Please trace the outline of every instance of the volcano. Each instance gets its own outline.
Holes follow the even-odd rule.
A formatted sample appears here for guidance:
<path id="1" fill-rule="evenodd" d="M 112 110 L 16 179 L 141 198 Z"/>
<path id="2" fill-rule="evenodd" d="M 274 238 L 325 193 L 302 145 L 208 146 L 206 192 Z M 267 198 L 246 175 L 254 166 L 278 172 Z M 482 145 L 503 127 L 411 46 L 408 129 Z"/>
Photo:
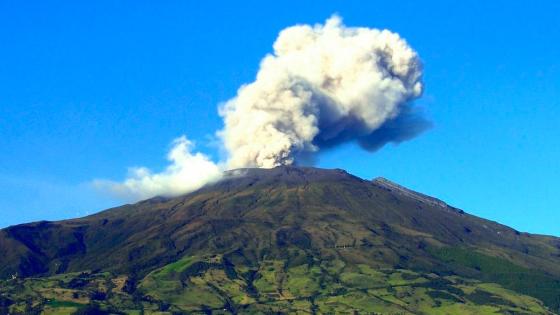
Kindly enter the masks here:
<path id="1" fill-rule="evenodd" d="M 560 238 L 524 233 L 500 224 L 471 215 L 440 200 L 414 191 L 382 178 L 364 180 L 339 169 L 331 170 L 303 167 L 283 166 L 270 169 L 241 169 L 227 172 L 223 180 L 186 195 L 172 198 L 158 197 L 108 210 L 86 217 L 54 222 L 44 221 L 8 227 L 0 232 L 0 313 L 100 314 L 179 314 L 184 313 L 245 314 L 293 313 L 308 314 L 554 314 L 560 310 Z"/>

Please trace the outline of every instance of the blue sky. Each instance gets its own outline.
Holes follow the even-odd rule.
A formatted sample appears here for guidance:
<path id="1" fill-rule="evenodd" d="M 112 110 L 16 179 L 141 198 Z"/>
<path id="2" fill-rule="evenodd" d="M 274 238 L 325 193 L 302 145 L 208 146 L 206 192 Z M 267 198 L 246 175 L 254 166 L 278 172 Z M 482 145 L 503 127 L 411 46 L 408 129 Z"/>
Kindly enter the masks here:
<path id="1" fill-rule="evenodd" d="M 183 134 L 196 141 L 198 149 L 218 159 L 218 152 L 212 141 L 213 133 L 223 126 L 215 108 L 221 103 L 234 96 L 239 86 L 253 80 L 261 58 L 268 52 L 280 29 L 298 23 L 321 23 L 335 12 L 343 17 L 346 25 L 387 28 L 402 35 L 419 54 L 424 64 L 425 94 L 416 104 L 425 109 L 435 127 L 415 139 L 396 146 L 390 145 L 373 154 L 348 144 L 320 155 L 317 167 L 343 168 L 364 178 L 383 176 L 409 187 L 440 198 L 468 212 L 530 232 L 560 235 L 560 125 L 560 24 L 557 18 L 560 2 L 543 0 L 529 6 L 517 1 L 436 1 L 432 2 L 404 1 L 309 1 L 255 2 L 171 1 L 159 3 L 143 1 L 49 2 L 0 2 L 0 214 L 0 227 L 41 219 L 54 220 L 84 215 L 122 203 L 92 189 L 88 183 L 97 178 L 119 180 L 125 177 L 127 167 L 142 165 L 158 171 L 166 166 L 165 155 L 173 139 Z"/>

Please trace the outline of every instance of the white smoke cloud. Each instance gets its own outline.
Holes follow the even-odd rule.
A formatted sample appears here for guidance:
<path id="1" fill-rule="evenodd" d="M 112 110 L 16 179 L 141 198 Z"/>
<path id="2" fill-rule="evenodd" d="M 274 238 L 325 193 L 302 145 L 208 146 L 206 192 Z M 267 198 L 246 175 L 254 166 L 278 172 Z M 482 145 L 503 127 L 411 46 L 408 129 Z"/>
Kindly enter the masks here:
<path id="1" fill-rule="evenodd" d="M 164 172 L 155 174 L 144 168 L 133 169 L 128 179 L 121 183 L 100 182 L 118 194 L 135 196 L 142 198 L 157 195 L 176 195 L 196 190 L 206 183 L 218 180 L 224 170 L 247 167 L 261 167 L 266 168 L 297 163 L 299 159 L 315 155 L 321 151 L 344 142 L 357 141 L 365 150 L 375 150 L 390 142 L 396 143 L 410 139 L 425 130 L 430 125 L 410 103 L 422 94 L 421 64 L 415 51 L 397 34 L 386 30 L 346 27 L 338 16 L 333 16 L 323 25 L 298 25 L 282 30 L 273 46 L 274 51 L 263 59 L 255 81 L 240 88 L 236 96 L 218 110 L 224 121 L 224 128 L 217 133 L 227 154 L 227 161 L 215 163 L 201 153 L 191 153 L 191 143 L 184 137 L 177 140 L 168 157 L 171 163 Z"/>
<path id="2" fill-rule="evenodd" d="M 396 118 L 408 105 L 411 100 L 422 94 L 421 66 L 417 55 L 398 34 L 385 30 L 345 27 L 339 17 L 333 16 L 323 25 L 299 25 L 283 30 L 274 44 L 274 53 L 263 58 L 256 81 L 240 88 L 236 97 L 225 104 L 220 113 L 224 119 L 225 127 L 220 133 L 229 156 L 228 166 L 232 168 L 245 167 L 272 167 L 296 162 L 298 155 L 312 153 L 336 143 L 355 140 L 368 142 L 367 137 L 386 123 Z"/>
<path id="3" fill-rule="evenodd" d="M 214 163 L 205 155 L 201 153 L 192 153 L 193 143 L 183 136 L 174 140 L 173 147 L 168 154 L 167 158 L 170 162 L 166 169 L 160 173 L 154 173 L 144 167 L 130 168 L 128 178 L 121 183 L 104 180 L 98 180 L 94 181 L 94 185 L 101 190 L 109 191 L 115 195 L 127 199 L 138 200 L 156 196 L 174 196 L 193 191 L 208 183 L 214 182 L 220 179 L 223 173 L 222 167 Z"/>

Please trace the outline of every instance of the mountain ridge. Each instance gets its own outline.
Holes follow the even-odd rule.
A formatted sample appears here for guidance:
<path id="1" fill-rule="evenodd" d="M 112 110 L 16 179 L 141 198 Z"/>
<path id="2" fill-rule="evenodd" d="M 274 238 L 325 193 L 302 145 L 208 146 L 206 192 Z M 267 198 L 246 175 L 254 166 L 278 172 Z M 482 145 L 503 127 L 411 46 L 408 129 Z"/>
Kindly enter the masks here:
<path id="1" fill-rule="evenodd" d="M 445 202 L 437 198 L 432 197 L 410 189 L 396 183 L 383 177 L 378 177 L 373 180 L 373 182 L 381 186 L 387 187 L 389 189 L 393 189 L 402 193 L 403 194 L 416 199 L 419 201 L 434 204 L 444 208 L 447 207 L 451 207 Z"/>
<path id="2" fill-rule="evenodd" d="M 252 289 L 254 282 L 269 276 L 262 268 L 268 265 L 278 276 L 268 284 L 275 296 L 283 296 L 284 291 L 297 295 L 298 284 L 289 284 L 292 270 L 305 267 L 306 272 L 298 277 L 307 281 L 324 281 L 329 288 L 342 282 L 349 291 L 359 289 L 343 279 L 350 277 L 372 277 L 372 270 L 388 270 L 392 273 L 407 270 L 426 279 L 433 277 L 447 283 L 442 294 L 450 294 L 470 305 L 472 301 L 460 295 L 453 277 L 459 277 L 471 286 L 478 286 L 477 281 L 493 283 L 513 292 L 538 299 L 551 308 L 560 310 L 560 239 L 520 232 L 501 224 L 480 218 L 453 207 L 438 199 L 416 192 L 384 179 L 365 180 L 338 169 L 332 170 L 291 166 L 268 169 L 246 169 L 231 171 L 220 181 L 188 194 L 176 197 L 156 197 L 136 203 L 110 209 L 86 217 L 55 222 L 44 221 L 14 226 L 0 230 L 0 273 L 0 279 L 8 279 L 16 273 L 21 278 L 50 278 L 78 272 L 106 273 L 138 280 L 138 292 L 162 302 L 175 299 L 159 291 L 159 281 L 190 281 L 227 271 L 229 280 L 242 286 L 235 290 L 248 294 L 238 302 L 227 302 L 237 308 L 264 303 L 267 290 L 257 285 L 256 292 Z M 198 270 L 175 280 L 173 273 L 156 273 L 181 262 Z M 213 292 L 217 306 L 234 297 L 213 288 L 220 284 L 208 279 L 203 292 Z M 330 299 L 319 287 L 299 289 L 306 297 L 315 296 Z M 331 274 L 331 263 L 339 262 L 347 267 L 323 280 L 318 276 Z"/>

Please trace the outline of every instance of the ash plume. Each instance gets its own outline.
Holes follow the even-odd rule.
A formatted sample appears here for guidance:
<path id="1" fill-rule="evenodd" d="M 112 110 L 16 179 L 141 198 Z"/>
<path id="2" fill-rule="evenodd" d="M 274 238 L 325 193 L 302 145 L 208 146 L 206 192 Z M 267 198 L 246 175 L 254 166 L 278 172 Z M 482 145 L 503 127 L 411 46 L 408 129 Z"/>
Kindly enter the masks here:
<path id="1" fill-rule="evenodd" d="M 412 104 L 413 100 L 421 96 L 423 89 L 421 80 L 422 68 L 418 55 L 399 35 L 390 31 L 359 27 L 346 27 L 338 16 L 332 16 L 324 24 L 291 26 L 281 31 L 273 46 L 273 52 L 262 59 L 255 81 L 240 87 L 236 96 L 218 109 L 225 127 L 217 133 L 227 157 L 225 161 L 214 163 L 199 153 L 193 154 L 184 148 L 185 155 L 198 157 L 199 167 L 192 166 L 193 158 L 171 159 L 172 163 L 163 173 L 155 174 L 143 168 L 121 183 L 102 182 L 113 191 L 127 192 L 140 196 L 159 194 L 174 195 L 196 190 L 208 182 L 217 180 L 222 170 L 249 167 L 269 168 L 281 165 L 298 164 L 300 157 L 312 158 L 322 151 L 346 142 L 357 142 L 364 150 L 374 151 L 391 142 L 396 143 L 411 139 L 431 126 Z"/>
<path id="2" fill-rule="evenodd" d="M 398 124 L 399 114 L 408 112 L 409 102 L 421 95 L 423 87 L 421 81 L 421 64 L 417 55 L 408 44 L 395 33 L 385 30 L 345 27 L 339 17 L 333 16 L 323 25 L 301 25 L 290 27 L 282 31 L 274 44 L 274 52 L 263 59 L 255 81 L 240 88 L 236 97 L 225 104 L 220 113 L 224 120 L 225 128 L 219 132 L 229 156 L 228 166 L 232 168 L 247 167 L 270 167 L 295 163 L 298 153 L 320 152 L 321 148 L 349 141 L 358 141 L 364 148 L 377 148 L 388 142 L 399 141 L 408 130 L 401 130 L 396 126 L 394 134 L 388 133 L 376 137 L 376 132 L 386 124 Z"/>

